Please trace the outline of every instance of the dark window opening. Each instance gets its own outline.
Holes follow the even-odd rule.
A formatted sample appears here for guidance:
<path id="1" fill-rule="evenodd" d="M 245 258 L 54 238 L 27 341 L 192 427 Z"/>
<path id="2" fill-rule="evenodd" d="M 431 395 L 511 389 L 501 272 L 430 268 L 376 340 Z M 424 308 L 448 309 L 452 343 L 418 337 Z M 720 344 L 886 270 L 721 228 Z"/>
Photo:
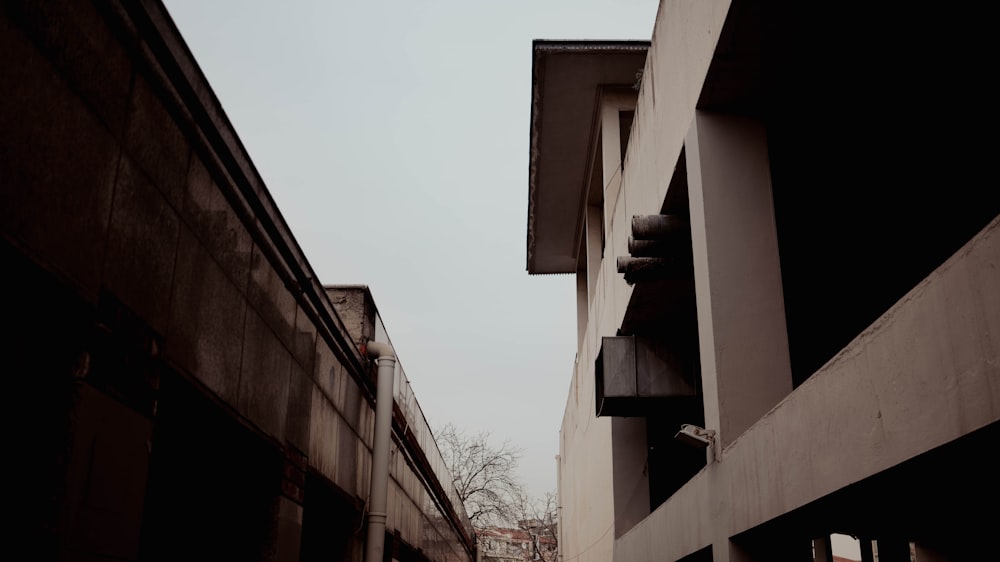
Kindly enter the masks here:
<path id="1" fill-rule="evenodd" d="M 141 560 L 257 560 L 266 558 L 274 544 L 283 457 L 276 448 L 238 422 L 189 383 L 175 376 L 163 378 L 154 431 L 140 555 Z"/>
<path id="2" fill-rule="evenodd" d="M 363 518 L 359 509 L 345 494 L 322 476 L 310 471 L 306 479 L 301 546 L 301 561 L 307 562 L 350 560 L 352 548 L 366 536 Z"/>
<path id="3" fill-rule="evenodd" d="M 989 19 L 924 7 L 902 14 L 887 6 L 873 6 L 862 19 L 847 8 L 788 1 L 768 3 L 734 2 L 698 104 L 701 109 L 754 116 L 766 124 L 790 353 L 794 385 L 802 383 L 1000 214 L 1000 189 L 993 187 L 992 145 L 965 131 L 968 124 L 993 124 L 990 112 L 997 90 L 981 70 L 989 65 L 985 30 L 970 30 Z M 926 29 L 935 29 L 949 40 L 926 41 Z M 894 41 L 885 43 L 885 29 L 893 29 Z"/>
<path id="4" fill-rule="evenodd" d="M 650 511 L 654 510 L 675 493 L 706 465 L 706 450 L 689 446 L 673 438 L 683 424 L 693 424 L 704 427 L 704 415 L 700 395 L 691 399 L 680 401 L 664 412 L 647 417 L 647 431 Z"/>
<path id="5" fill-rule="evenodd" d="M 620 159 L 623 164 L 624 162 L 626 153 L 632 124 L 635 112 L 634 110 L 621 110 L 619 114 L 620 154 Z"/>

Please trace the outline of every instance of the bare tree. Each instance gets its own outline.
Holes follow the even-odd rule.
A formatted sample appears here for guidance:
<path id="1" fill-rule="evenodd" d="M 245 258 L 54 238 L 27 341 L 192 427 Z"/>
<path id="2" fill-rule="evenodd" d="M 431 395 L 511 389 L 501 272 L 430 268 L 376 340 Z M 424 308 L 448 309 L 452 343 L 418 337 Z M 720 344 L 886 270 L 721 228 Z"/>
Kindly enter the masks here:
<path id="1" fill-rule="evenodd" d="M 471 522 L 477 530 L 490 526 L 498 526 L 515 524 L 520 513 L 520 507 L 524 493 L 516 474 L 517 466 L 522 450 L 505 441 L 498 446 L 490 442 L 491 433 L 483 432 L 471 435 L 450 423 L 435 432 L 436 440 L 444 460 L 451 472 L 459 496 L 464 503 Z"/>
<path id="2" fill-rule="evenodd" d="M 523 494 L 519 501 L 518 510 L 517 527 L 528 534 L 532 538 L 533 560 L 539 560 L 543 562 L 554 562 L 558 556 L 558 529 L 557 496 L 552 492 L 547 492 L 542 498 L 533 498 Z"/>

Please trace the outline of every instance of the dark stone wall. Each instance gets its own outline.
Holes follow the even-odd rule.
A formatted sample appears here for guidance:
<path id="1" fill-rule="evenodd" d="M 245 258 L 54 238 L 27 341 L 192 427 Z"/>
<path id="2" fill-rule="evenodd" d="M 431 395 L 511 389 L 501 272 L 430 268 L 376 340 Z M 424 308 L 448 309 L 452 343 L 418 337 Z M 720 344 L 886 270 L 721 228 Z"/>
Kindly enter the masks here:
<path id="1" fill-rule="evenodd" d="M 277 258 L 276 246 L 290 243 L 264 231 L 224 158 L 204 137 L 216 124 L 197 120 L 177 89 L 177 78 L 160 67 L 142 5 L 79 1 L 31 2 L 5 2 L 0 12 L 0 99 L 0 230 L 3 236 L 4 289 L 20 304 L 8 317 L 8 327 L 29 327 L 24 340 L 5 341 L 4 348 L 12 358 L 26 429 L 17 440 L 32 460 L 15 473 L 34 492 L 18 495 L 13 507 L 25 513 L 14 549 L 36 559 L 171 559 L 184 552 L 184 558 L 296 559 L 307 464 L 290 459 L 308 459 L 314 384 L 315 351 L 322 345 L 343 376 L 343 351 L 334 352 L 318 333 L 304 298 L 292 294 L 291 265 Z M 356 409 L 368 409 L 364 393 L 355 391 Z"/>
<path id="2" fill-rule="evenodd" d="M 163 6 L 157 1 L 14 0 L 0 3 L 0 255 L 4 291 L 11 300 L 3 344 L 19 409 L 14 447 L 25 460 L 15 467 L 13 512 L 19 514 L 9 551 L 38 560 L 291 560 L 338 551 L 346 560 L 360 557 L 373 419 L 371 370 L 330 303 Z M 336 541 L 305 542 L 302 520 L 336 526 Z M 438 513 L 423 489 L 420 509 Z M 420 535 L 401 538 L 421 549 Z M 464 552 L 454 537 L 448 552 Z"/>
<path id="3" fill-rule="evenodd" d="M 363 513 L 371 455 L 373 372 L 312 271 L 163 6 L 158 1 L 12 0 L 0 4 L 0 276 L 7 301 L 3 352 L 17 402 L 13 448 L 17 452 L 11 551 L 35 560 L 240 560 L 359 559 L 364 538 Z M 431 534 L 447 534 L 446 547 L 432 546 L 422 531 L 392 539 L 431 559 L 456 559 L 454 553 L 467 551 L 448 524 Z M 425 483 L 411 491 L 414 517 L 426 526 L 441 519 Z"/>

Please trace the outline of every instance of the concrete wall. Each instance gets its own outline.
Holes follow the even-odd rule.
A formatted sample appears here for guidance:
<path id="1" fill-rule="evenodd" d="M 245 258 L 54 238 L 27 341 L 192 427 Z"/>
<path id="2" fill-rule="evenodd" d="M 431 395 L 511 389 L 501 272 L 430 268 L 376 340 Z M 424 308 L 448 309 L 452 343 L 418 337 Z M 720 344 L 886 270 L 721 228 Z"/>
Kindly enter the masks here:
<path id="1" fill-rule="evenodd" d="M 596 292 L 590 300 L 586 333 L 579 348 L 560 434 L 560 493 L 563 541 L 560 547 L 564 560 L 611 560 L 615 533 L 612 461 L 612 418 L 595 418 L 594 368 L 602 336 L 614 335 L 621 323 L 633 290 L 616 271 L 616 256 L 628 255 L 627 244 L 633 215 L 658 213 L 677 159 L 729 5 L 728 1 L 711 0 L 696 2 L 665 2 L 661 4 L 653 36 L 653 45 L 647 57 L 619 189 L 617 181 L 606 182 L 605 216 L 608 223 L 604 253 L 596 283 Z M 604 161 L 605 174 L 615 175 L 619 167 Z"/>
<path id="2" fill-rule="evenodd" d="M 678 559 L 712 543 L 725 550 L 731 537 L 1000 420 L 1000 389 L 996 383 L 1000 365 L 1000 300 L 1000 219 L 996 220 L 942 267 L 938 269 L 811 378 L 784 399 L 722 453 L 722 458 L 708 467 L 615 545 L 615 557 L 622 560 Z M 923 485 L 948 486 L 936 473 Z M 990 487 L 980 487 L 980 493 L 989 494 Z"/>
<path id="3" fill-rule="evenodd" d="M 954 560 L 981 547 L 972 529 L 988 532 L 989 524 L 966 516 L 943 494 L 973 498 L 984 508 L 999 496 L 989 474 L 996 464 L 982 466 L 976 448 L 996 437 L 1000 373 L 1000 302 L 997 297 L 1000 224 L 994 206 L 986 205 L 988 225 L 940 267 L 923 270 L 928 276 L 913 289 L 898 291 L 902 298 L 823 367 L 794 388 L 789 365 L 780 259 L 771 194 L 766 127 L 750 119 L 715 116 L 698 105 L 706 98 L 703 87 L 713 63 L 725 67 L 734 47 L 718 44 L 727 24 L 756 10 L 752 3 L 661 1 L 642 81 L 619 190 L 606 191 L 607 244 L 585 318 L 588 322 L 576 358 L 560 434 L 560 491 L 563 560 L 728 560 L 811 559 L 808 542 L 838 530 L 870 537 L 883 533 L 895 540 L 925 539 Z M 686 143 L 687 187 L 690 201 L 706 426 L 718 432 L 706 467 L 647 517 L 636 517 L 620 467 L 631 472 L 644 452 L 628 439 L 616 439 L 612 419 L 594 417 L 594 364 L 602 337 L 616 334 L 635 292 L 616 271 L 616 257 L 626 255 L 631 216 L 659 213 Z M 850 152 L 849 135 L 815 149 Z M 945 201 L 949 191 L 930 182 L 923 188 Z M 739 80 L 762 69 L 727 67 Z M 915 161 L 906 181 L 918 181 L 923 167 Z M 965 169 L 966 158 L 932 170 Z M 772 14 L 795 4 L 775 3 Z M 796 79 L 796 67 L 788 67 L 790 83 Z M 722 80 L 715 85 L 722 91 L 733 83 Z M 947 135 L 944 128 L 922 133 Z M 791 34 L 809 35 L 807 27 Z"/>
<path id="4" fill-rule="evenodd" d="M 314 556 L 359 558 L 364 537 L 362 511 L 368 492 L 373 423 L 371 367 L 362 356 L 324 292 L 163 6 L 157 2 L 55 2 L 6 2 L 0 12 L 0 97 L 4 100 L 0 116 L 0 213 L 6 292 L 19 300 L 7 322 L 33 329 L 3 346 L 20 376 L 28 431 L 18 437 L 25 451 L 37 451 L 41 469 L 26 466 L 18 478 L 49 495 L 43 499 L 19 496 L 13 505 L 26 513 L 24 542 L 11 547 L 68 560 L 164 558 L 197 552 L 216 558 L 291 560 Z M 399 444 L 406 454 L 394 454 L 389 530 L 398 532 L 397 556 L 418 552 L 430 560 L 469 560 L 473 547 L 462 520 L 442 510 L 450 481 L 433 483 L 403 458 L 420 452 L 414 442 Z"/>
<path id="5" fill-rule="evenodd" d="M 471 538 L 474 532 L 452 481 L 452 477 L 435 441 L 433 434 L 402 365 L 402 361 L 397 356 L 393 385 L 394 416 L 395 432 L 390 454 L 390 482 L 387 498 L 389 513 L 386 526 L 390 532 L 398 532 L 409 541 L 422 536 L 421 548 L 436 560 L 463 556 L 456 550 L 455 523 L 459 528 L 459 533 Z M 368 286 L 358 285 L 325 286 L 325 291 L 338 314 L 344 321 L 350 337 L 359 348 L 372 341 L 392 344 Z M 430 489 L 424 481 L 432 481 Z"/>

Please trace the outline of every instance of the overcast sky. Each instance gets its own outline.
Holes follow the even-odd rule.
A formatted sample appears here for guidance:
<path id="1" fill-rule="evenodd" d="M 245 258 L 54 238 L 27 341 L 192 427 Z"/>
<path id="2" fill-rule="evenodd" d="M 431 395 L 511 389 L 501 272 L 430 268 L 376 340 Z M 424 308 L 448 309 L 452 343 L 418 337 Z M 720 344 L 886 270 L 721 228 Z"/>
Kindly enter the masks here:
<path id="1" fill-rule="evenodd" d="M 401 362 L 432 428 L 452 421 L 471 432 L 491 431 L 497 443 L 507 439 L 524 449 L 520 475 L 533 495 L 555 490 L 558 435 L 576 351 L 575 286 L 572 276 L 530 276 L 525 272 L 531 53 L 532 39 L 650 39 L 657 7 L 656 0 L 457 0 L 332 2 L 328 1 L 165 0 L 166 5 L 311 264 L 324 284 L 368 284 Z"/>

